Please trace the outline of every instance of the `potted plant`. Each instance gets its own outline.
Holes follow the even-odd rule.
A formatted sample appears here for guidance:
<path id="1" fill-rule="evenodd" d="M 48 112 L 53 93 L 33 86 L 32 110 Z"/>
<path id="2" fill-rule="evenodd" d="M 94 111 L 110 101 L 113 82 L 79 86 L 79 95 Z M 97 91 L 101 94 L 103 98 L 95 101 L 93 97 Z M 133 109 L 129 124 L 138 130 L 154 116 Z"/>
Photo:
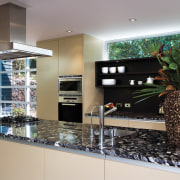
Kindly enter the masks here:
<path id="1" fill-rule="evenodd" d="M 163 51 L 164 43 L 160 48 L 158 53 L 156 55 L 157 59 L 161 65 L 161 69 L 157 72 L 160 74 L 153 79 L 157 80 L 158 84 L 144 84 L 148 86 L 149 87 L 139 90 L 135 91 L 135 98 L 141 98 L 135 103 L 138 103 L 151 97 L 155 95 L 161 96 L 165 96 L 163 108 L 164 108 L 164 116 L 166 125 L 166 129 L 168 137 L 170 143 L 178 145 L 180 144 L 180 50 L 171 47 L 169 51 Z"/>
<path id="2" fill-rule="evenodd" d="M 21 108 L 14 108 L 12 114 L 14 116 L 21 116 L 25 115 L 25 110 Z"/>

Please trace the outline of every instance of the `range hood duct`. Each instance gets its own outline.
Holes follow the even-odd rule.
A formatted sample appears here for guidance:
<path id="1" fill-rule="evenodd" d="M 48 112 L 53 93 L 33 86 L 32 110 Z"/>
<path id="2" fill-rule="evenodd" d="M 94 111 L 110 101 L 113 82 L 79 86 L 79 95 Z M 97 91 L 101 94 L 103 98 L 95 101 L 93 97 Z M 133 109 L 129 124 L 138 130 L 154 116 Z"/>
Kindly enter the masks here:
<path id="1" fill-rule="evenodd" d="M 17 59 L 22 58 L 39 57 L 43 57 L 52 56 L 52 50 L 45 49 L 25 44 L 26 42 L 26 9 L 17 5 L 10 3 L 6 3 L 8 4 L 1 5 L 0 8 L 0 60 Z"/>

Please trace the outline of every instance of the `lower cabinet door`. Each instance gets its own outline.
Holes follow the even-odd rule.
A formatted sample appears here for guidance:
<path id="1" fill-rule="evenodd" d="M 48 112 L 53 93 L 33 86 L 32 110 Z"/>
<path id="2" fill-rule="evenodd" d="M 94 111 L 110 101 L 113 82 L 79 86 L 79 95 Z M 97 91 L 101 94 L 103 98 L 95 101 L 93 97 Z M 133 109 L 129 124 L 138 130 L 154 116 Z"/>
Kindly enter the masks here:
<path id="1" fill-rule="evenodd" d="M 45 180 L 104 180 L 104 159 L 100 159 L 81 155 L 59 151 L 46 149 L 45 152 Z"/>
<path id="2" fill-rule="evenodd" d="M 171 180 L 169 179 L 175 180 L 179 180 L 180 178 L 180 173 L 177 173 L 169 172 L 165 170 L 160 170 L 152 168 L 145 167 L 134 165 L 119 162 L 107 160 L 105 162 L 105 180 L 145 180 Z"/>
<path id="3" fill-rule="evenodd" d="M 1 140 L 0 141 L 0 180 L 44 180 L 44 150 L 41 148 L 28 145 Z"/>

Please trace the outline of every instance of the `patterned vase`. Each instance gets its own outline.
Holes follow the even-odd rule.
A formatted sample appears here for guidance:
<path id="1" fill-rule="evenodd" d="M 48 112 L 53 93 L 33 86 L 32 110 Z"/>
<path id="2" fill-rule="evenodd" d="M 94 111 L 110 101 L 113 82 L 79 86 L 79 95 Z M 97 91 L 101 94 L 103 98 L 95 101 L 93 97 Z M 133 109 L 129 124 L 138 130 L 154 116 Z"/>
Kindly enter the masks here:
<path id="1" fill-rule="evenodd" d="M 166 127 L 167 134 L 169 143 L 172 144 L 176 145 L 180 145 L 180 90 L 176 91 L 172 91 L 174 92 L 168 94 L 167 95 L 164 101 L 164 115 Z"/>

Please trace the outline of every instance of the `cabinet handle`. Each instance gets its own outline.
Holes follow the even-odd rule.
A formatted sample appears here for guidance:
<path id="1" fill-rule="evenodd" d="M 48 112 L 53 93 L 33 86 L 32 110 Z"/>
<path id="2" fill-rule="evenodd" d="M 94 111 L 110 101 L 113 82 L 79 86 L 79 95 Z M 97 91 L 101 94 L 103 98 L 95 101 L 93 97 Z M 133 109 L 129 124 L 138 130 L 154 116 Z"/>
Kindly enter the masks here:
<path id="1" fill-rule="evenodd" d="M 66 106 L 75 106 L 77 104 L 66 104 L 64 103 L 61 105 Z"/>

